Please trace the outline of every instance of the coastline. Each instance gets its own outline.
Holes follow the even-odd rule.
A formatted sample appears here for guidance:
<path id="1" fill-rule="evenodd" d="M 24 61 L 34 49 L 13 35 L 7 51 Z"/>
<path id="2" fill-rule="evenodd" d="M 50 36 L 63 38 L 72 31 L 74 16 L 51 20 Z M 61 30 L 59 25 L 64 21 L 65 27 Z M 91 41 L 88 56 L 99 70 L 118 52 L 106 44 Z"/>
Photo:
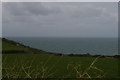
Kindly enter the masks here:
<path id="1" fill-rule="evenodd" d="M 57 53 L 51 52 L 47 52 L 43 50 L 38 49 L 27 46 L 24 45 L 18 42 L 11 40 L 5 39 L 7 38 L 2 38 L 2 41 L 4 41 L 12 45 L 19 46 L 17 47 L 22 47 L 29 50 L 30 51 L 34 53 L 32 54 L 42 54 L 40 53 L 48 54 L 52 54 L 58 56 L 64 56 L 77 57 L 96 57 L 101 56 L 101 58 L 107 57 L 114 58 L 119 58 L 120 57 L 119 53 L 118 55 L 92 55 L 88 53 L 84 54 L 71 54 Z M 8 51 L 2 50 L 2 54 L 20 54 L 18 53 L 22 54 L 21 53 L 25 54 L 27 53 L 23 50 L 6 50 Z"/>

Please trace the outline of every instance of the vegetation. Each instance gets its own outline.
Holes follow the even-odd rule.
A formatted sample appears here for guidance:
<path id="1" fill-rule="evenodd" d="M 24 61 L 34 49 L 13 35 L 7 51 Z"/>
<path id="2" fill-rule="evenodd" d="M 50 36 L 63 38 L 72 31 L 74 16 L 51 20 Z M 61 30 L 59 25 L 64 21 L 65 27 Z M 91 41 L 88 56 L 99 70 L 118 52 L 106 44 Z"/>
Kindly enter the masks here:
<path id="1" fill-rule="evenodd" d="M 115 57 L 103 56 L 97 56 L 91 57 L 90 55 L 88 56 L 81 56 L 67 55 L 63 55 L 61 54 L 57 55 L 53 53 L 46 52 L 41 50 L 34 49 L 16 42 L 7 40 L 8 39 L 3 39 L 3 52 L 4 50 L 6 54 L 3 54 L 2 66 L 3 70 L 2 75 L 3 73 L 3 78 L 117 78 L 119 77 L 118 66 L 119 59 Z M 22 51 L 26 52 L 24 54 L 20 52 L 18 53 L 20 54 L 15 53 L 14 51 Z M 13 51 L 13 54 L 12 52 Z M 10 53 L 7 53 L 8 52 Z M 35 54 L 36 53 L 38 54 Z"/>

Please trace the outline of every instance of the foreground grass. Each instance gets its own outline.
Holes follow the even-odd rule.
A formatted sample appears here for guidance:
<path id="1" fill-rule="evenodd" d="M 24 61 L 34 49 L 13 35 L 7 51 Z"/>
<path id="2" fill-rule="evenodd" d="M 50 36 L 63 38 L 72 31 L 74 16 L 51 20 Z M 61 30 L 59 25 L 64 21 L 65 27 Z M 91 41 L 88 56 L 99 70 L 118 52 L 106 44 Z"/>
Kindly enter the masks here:
<path id="1" fill-rule="evenodd" d="M 106 58 L 100 58 L 94 63 L 93 67 L 95 67 L 87 71 L 87 75 L 86 73 L 83 77 L 82 74 L 88 69 L 95 59 L 96 58 L 88 57 L 77 57 L 61 56 L 57 56 L 50 54 L 16 54 L 3 54 L 3 77 L 6 78 L 40 78 L 78 78 L 85 77 L 89 78 L 90 77 L 94 78 L 99 77 L 106 77 L 110 78 L 115 77 L 119 77 L 118 72 L 118 59 Z"/>

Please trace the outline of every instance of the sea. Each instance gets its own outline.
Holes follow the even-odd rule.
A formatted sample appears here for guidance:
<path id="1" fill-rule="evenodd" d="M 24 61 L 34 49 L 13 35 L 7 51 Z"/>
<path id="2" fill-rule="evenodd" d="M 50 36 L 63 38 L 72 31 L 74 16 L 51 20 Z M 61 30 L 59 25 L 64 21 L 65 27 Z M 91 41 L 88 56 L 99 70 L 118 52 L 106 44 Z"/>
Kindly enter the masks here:
<path id="1" fill-rule="evenodd" d="M 49 52 L 53 52 L 57 54 L 57 53 L 68 54 L 86 54 L 88 53 L 92 55 L 118 55 L 118 38 L 75 38 L 59 37 L 7 37 L 7 39 L 16 41 L 30 47 L 39 49 Z"/>

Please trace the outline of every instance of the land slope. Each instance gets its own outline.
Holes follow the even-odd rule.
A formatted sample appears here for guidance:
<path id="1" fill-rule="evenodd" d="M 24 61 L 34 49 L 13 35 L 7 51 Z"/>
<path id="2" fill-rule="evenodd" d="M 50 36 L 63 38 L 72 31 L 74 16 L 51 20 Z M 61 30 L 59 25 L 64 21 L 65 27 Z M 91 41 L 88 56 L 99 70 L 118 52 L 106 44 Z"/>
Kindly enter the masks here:
<path id="1" fill-rule="evenodd" d="M 26 46 L 20 43 L 10 40 L 6 39 L 7 38 L 2 38 L 2 53 L 5 54 L 5 53 L 8 54 L 6 53 L 11 54 L 9 53 L 14 54 L 16 54 L 21 53 L 19 54 L 28 53 L 30 54 L 31 53 L 48 53 L 42 50 L 37 49 L 29 47 L 30 46 Z"/>

